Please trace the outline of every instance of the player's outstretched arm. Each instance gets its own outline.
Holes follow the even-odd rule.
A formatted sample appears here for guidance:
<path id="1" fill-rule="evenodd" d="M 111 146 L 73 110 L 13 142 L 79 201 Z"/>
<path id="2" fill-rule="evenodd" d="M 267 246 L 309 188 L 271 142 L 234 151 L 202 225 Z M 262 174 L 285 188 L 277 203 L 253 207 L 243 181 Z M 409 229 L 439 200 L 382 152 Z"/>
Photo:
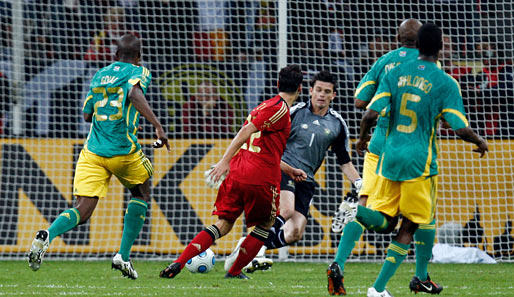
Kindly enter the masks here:
<path id="1" fill-rule="evenodd" d="M 257 127 L 251 122 L 241 128 L 226 150 L 222 158 L 212 169 L 210 173 L 211 178 L 215 184 L 223 175 L 227 174 L 230 168 L 230 161 L 234 155 L 240 148 L 250 137 L 254 133 L 258 131 Z"/>
<path id="2" fill-rule="evenodd" d="M 288 175 L 290 177 L 296 182 L 301 182 L 306 180 L 307 179 L 307 175 L 306 174 L 302 169 L 298 169 L 291 166 L 283 161 L 281 161 L 280 168 L 281 166 L 281 171 Z"/>
<path id="3" fill-rule="evenodd" d="M 355 187 L 358 194 L 362 185 L 362 180 L 358 172 L 351 161 L 340 166 L 341 170 L 345 175 L 352 183 Z"/>
<path id="4" fill-rule="evenodd" d="M 371 129 L 375 124 L 379 114 L 376 110 L 368 109 L 364 115 L 361 121 L 360 128 L 360 136 L 358 141 L 356 144 L 356 149 L 358 154 L 362 156 L 367 149 L 367 142 L 369 141 L 370 137 L 369 133 Z"/>
<path id="5" fill-rule="evenodd" d="M 486 151 L 488 151 L 488 147 L 486 141 L 482 138 L 478 136 L 475 132 L 473 132 L 471 128 L 467 127 L 456 130 L 455 132 L 460 138 L 467 142 L 469 142 L 473 143 L 477 145 L 477 148 L 472 151 L 480 153 L 480 157 L 483 157 Z"/>
<path id="6" fill-rule="evenodd" d="M 138 112 L 150 122 L 154 126 L 156 133 L 157 141 L 153 143 L 154 148 L 159 148 L 165 146 L 169 152 L 170 151 L 170 147 L 167 136 L 162 126 L 150 107 L 139 84 L 133 86 L 129 93 L 128 97 Z"/>
<path id="7" fill-rule="evenodd" d="M 370 102 L 368 101 L 361 100 L 356 98 L 354 98 L 354 104 L 356 108 L 363 109 L 363 110 L 366 109 L 366 108 Z"/>

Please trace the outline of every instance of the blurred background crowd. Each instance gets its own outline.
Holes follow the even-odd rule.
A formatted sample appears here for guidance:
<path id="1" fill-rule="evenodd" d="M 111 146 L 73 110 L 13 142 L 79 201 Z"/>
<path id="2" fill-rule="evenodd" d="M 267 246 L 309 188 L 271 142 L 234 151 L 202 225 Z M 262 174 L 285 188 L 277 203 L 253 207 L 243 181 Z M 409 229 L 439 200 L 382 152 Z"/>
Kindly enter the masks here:
<path id="1" fill-rule="evenodd" d="M 0 51 L 0 136 L 5 137 L 84 137 L 88 131 L 88 125 L 82 122 L 81 109 L 91 78 L 98 69 L 114 61 L 115 41 L 124 34 L 133 33 L 143 40 L 143 63 L 151 72 L 154 80 L 146 96 L 174 138 L 231 138 L 252 108 L 276 93 L 276 74 L 278 67 L 279 14 L 278 1 L 206 0 L 185 1 L 153 0 L 86 1 L 82 0 L 23 0 L 23 48 L 15 46 L 13 31 L 16 20 L 11 1 L 0 1 L 1 46 Z M 512 22 L 513 4 L 506 1 L 421 0 L 406 4 L 396 1 L 383 1 L 379 4 L 363 2 L 328 0 L 288 1 L 287 49 L 288 63 L 298 63 L 307 74 L 301 101 L 307 101 L 308 80 L 318 71 L 326 69 L 338 74 L 339 83 L 333 107 L 347 121 L 352 138 L 356 137 L 362 112 L 353 108 L 353 92 L 358 82 L 378 57 L 397 47 L 396 34 L 400 22 L 407 18 L 417 18 L 423 22 L 433 22 L 442 27 L 445 37 L 440 59 L 444 70 L 460 82 L 467 114 L 474 129 L 482 136 L 493 138 L 514 138 L 514 73 L 512 63 Z M 21 134 L 13 130 L 13 107 L 17 105 L 21 106 L 22 127 Z M 22 54 L 23 77 L 21 82 L 13 78 L 14 61 L 19 61 Z M 143 137 L 153 137 L 150 127 L 144 126 Z M 441 137 L 453 137 L 451 131 L 441 129 Z"/>

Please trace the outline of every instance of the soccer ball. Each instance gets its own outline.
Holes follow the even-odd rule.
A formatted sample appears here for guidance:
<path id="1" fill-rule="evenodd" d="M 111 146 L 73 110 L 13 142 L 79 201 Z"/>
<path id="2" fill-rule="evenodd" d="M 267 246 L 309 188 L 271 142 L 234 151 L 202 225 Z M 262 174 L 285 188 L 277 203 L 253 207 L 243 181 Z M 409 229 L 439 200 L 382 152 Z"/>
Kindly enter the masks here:
<path id="1" fill-rule="evenodd" d="M 211 249 L 207 249 L 207 250 L 187 261 L 186 265 L 185 265 L 188 270 L 193 273 L 206 273 L 210 271 L 214 267 L 215 261 L 215 257 L 214 253 Z"/>

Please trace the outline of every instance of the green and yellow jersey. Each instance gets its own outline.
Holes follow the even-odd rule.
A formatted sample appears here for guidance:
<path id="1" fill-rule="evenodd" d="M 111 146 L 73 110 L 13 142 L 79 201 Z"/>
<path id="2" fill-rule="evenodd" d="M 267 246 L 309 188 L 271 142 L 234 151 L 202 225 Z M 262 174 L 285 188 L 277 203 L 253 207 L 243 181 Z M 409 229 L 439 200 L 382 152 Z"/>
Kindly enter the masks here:
<path id="1" fill-rule="evenodd" d="M 145 94 L 151 80 L 151 75 L 149 70 L 144 67 L 122 62 L 116 62 L 99 70 L 93 78 L 83 108 L 83 112 L 94 115 L 93 116 L 91 129 L 85 144 L 86 149 L 100 156 L 107 157 L 130 154 L 136 152 L 141 148 L 137 141 L 137 134 L 139 122 L 139 113 L 132 104 L 128 98 L 128 94 L 133 86 L 139 84 Z"/>
<path id="2" fill-rule="evenodd" d="M 394 68 L 402 63 L 415 60 L 418 57 L 419 53 L 418 49 L 401 47 L 384 55 L 377 60 L 359 83 L 355 92 L 354 97 L 363 101 L 370 102 L 379 86 L 379 84 L 384 75 Z M 380 155 L 385 141 L 389 119 L 387 115 L 388 111 L 384 109 L 381 113 L 367 149 L 373 154 Z"/>
<path id="3" fill-rule="evenodd" d="M 443 116 L 454 130 L 460 129 L 468 126 L 458 82 L 439 68 L 435 63 L 419 60 L 403 63 L 390 71 L 383 79 L 368 108 L 380 112 L 388 107 L 390 120 L 388 127 L 385 145 L 380 156 L 377 173 L 393 181 L 401 181 L 408 180 L 423 176 L 432 176 L 438 174 L 436 134 L 440 117 Z"/>

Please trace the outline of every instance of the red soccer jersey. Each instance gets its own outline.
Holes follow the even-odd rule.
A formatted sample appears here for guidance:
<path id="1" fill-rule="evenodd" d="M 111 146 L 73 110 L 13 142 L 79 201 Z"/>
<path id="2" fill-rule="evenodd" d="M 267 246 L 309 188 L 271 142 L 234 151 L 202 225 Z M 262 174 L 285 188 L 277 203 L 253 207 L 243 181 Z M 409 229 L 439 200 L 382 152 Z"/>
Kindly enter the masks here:
<path id="1" fill-rule="evenodd" d="M 245 144 L 242 145 L 240 150 L 230 163 L 230 174 L 232 178 L 242 183 L 256 185 L 264 185 L 269 184 L 279 186 L 281 178 L 280 161 L 285 148 L 291 127 L 289 108 L 286 102 L 278 95 L 273 98 L 265 101 L 255 108 L 252 111 L 245 122 L 245 125 L 250 122 L 254 124 L 259 131 L 252 134 Z"/>

